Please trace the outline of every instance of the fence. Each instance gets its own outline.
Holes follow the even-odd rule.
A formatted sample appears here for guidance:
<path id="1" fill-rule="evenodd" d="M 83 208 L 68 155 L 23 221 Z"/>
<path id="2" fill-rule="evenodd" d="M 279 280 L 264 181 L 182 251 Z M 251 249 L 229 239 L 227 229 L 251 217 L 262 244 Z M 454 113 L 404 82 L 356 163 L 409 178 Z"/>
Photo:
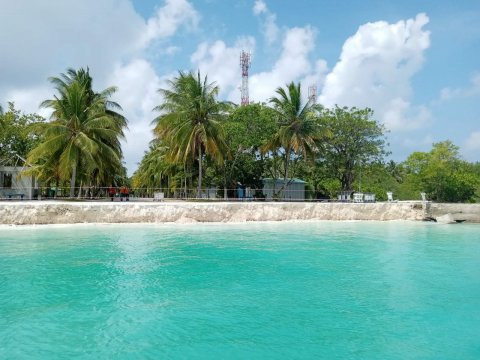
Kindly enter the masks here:
<path id="1" fill-rule="evenodd" d="M 263 188 L 242 187 L 233 188 L 204 188 L 199 195 L 197 188 L 128 188 L 122 191 L 122 187 L 116 187 L 112 189 L 109 187 L 78 187 L 74 189 L 74 195 L 72 199 L 70 196 L 70 187 L 6 188 L 0 187 L 0 200 L 49 200 L 56 199 L 58 200 L 69 199 L 108 201 L 144 201 L 167 200 L 194 200 L 217 201 L 263 201 L 267 200 L 296 201 L 309 201 L 305 199 L 305 190 L 298 190 L 290 189 L 266 196 Z"/>

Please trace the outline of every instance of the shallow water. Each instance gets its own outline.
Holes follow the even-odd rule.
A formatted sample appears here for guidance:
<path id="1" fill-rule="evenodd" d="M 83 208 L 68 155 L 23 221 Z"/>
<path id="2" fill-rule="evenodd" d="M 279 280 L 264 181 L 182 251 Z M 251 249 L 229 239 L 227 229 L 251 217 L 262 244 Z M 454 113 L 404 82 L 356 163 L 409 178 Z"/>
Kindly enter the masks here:
<path id="1" fill-rule="evenodd" d="M 321 222 L 317 223 L 280 223 L 229 225 L 125 225 L 11 228 L 0 227 L 0 359 L 161 359 L 304 359 L 308 358 L 343 359 L 480 359 L 480 227 L 473 225 L 447 225 L 401 222 Z"/>

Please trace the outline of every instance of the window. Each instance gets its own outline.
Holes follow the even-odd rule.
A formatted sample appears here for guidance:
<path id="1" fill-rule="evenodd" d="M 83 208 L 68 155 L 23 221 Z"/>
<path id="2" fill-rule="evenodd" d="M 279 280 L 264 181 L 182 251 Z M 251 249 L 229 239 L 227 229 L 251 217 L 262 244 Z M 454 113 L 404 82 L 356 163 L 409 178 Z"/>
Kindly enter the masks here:
<path id="1" fill-rule="evenodd" d="M 3 176 L 3 188 L 11 188 L 12 186 L 12 174 L 4 173 Z"/>

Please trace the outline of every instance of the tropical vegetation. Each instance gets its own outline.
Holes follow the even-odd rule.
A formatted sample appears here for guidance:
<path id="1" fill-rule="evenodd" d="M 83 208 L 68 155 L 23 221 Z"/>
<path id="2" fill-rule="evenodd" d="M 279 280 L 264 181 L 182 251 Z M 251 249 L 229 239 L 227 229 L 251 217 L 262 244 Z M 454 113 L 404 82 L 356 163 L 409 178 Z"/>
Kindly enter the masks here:
<path id="1" fill-rule="evenodd" d="M 271 97 L 270 102 L 273 106 L 274 113 L 277 121 L 277 127 L 276 131 L 273 135 L 266 143 L 264 147 L 265 151 L 271 151 L 277 154 L 282 154 L 283 162 L 283 172 L 284 188 L 286 187 L 290 178 L 289 169 L 293 160 L 302 157 L 306 161 L 316 153 L 321 144 L 318 142 L 322 140 L 322 134 L 319 122 L 315 112 L 315 104 L 310 100 L 303 102 L 300 83 L 296 84 L 292 82 L 285 88 L 279 87 L 276 91 L 278 97 Z"/>
<path id="2" fill-rule="evenodd" d="M 64 74 L 49 79 L 54 86 L 57 93 L 53 99 L 45 100 L 40 106 L 52 110 L 51 120 L 47 122 L 39 122 L 32 125 L 32 131 L 42 139 L 41 143 L 28 153 L 27 163 L 32 165 L 28 172 L 36 175 L 42 180 L 52 180 L 61 181 L 70 178 L 70 197 L 73 197 L 78 182 L 90 186 L 101 184 L 113 181 L 112 174 L 121 173 L 122 169 L 122 152 L 120 140 L 124 138 L 124 131 L 128 121 L 117 111 L 121 109 L 120 105 L 108 99 L 116 92 L 116 87 L 110 87 L 100 92 L 95 92 L 92 88 L 93 81 L 88 69 L 70 69 Z"/>
<path id="3" fill-rule="evenodd" d="M 155 125 L 154 132 L 158 139 L 166 146 L 168 159 L 174 164 L 182 164 L 188 166 L 196 162 L 198 166 L 198 185 L 197 196 L 201 195 L 203 170 L 203 158 L 206 154 L 221 164 L 227 153 L 227 149 L 224 139 L 224 134 L 222 123 L 226 115 L 228 105 L 217 100 L 219 89 L 215 83 L 209 83 L 206 75 L 203 80 L 199 71 L 196 75 L 192 72 L 186 73 L 180 71 L 178 76 L 168 82 L 170 89 L 158 89 L 163 98 L 163 102 L 153 109 L 162 113 L 154 121 Z"/>
<path id="4" fill-rule="evenodd" d="M 159 105 L 152 110 L 153 139 L 132 177 L 127 177 L 121 146 L 127 124 L 120 105 L 111 99 L 117 90 L 114 86 L 98 92 L 93 89 L 93 80 L 88 69 L 69 69 L 61 76 L 49 78 L 56 92 L 53 97 L 40 105 L 52 112 L 49 121 L 36 114 L 24 114 L 11 103 L 0 109 L 0 165 L 17 165 L 19 161 L 25 164 L 24 174 L 35 175 L 45 187 L 67 187 L 69 197 L 82 196 L 82 189 L 90 191 L 110 186 L 130 184 L 139 196 L 153 196 L 153 192 L 160 189 L 169 197 L 204 197 L 208 189 L 213 189 L 218 197 L 231 198 L 236 196 L 235 188 L 248 187 L 254 190 L 254 196 L 261 200 L 263 181 L 268 178 L 275 179 L 284 184 L 277 194 L 280 198 L 285 188 L 296 178 L 304 179 L 307 199 L 334 199 L 340 190 L 373 192 L 380 201 L 386 199 L 386 191 L 392 191 L 396 199 L 420 199 L 420 192 L 425 192 L 430 200 L 450 202 L 476 202 L 480 195 L 480 163 L 469 163 L 461 158 L 458 147 L 448 140 L 433 144 L 430 151 L 412 153 L 403 163 L 388 159 L 387 129 L 375 119 L 373 109 L 340 107 L 326 108 L 303 96 L 300 83 L 290 83 L 278 88 L 267 103 L 253 103 L 242 106 L 219 100 L 219 86 L 198 72 L 180 72 L 159 90 Z"/>

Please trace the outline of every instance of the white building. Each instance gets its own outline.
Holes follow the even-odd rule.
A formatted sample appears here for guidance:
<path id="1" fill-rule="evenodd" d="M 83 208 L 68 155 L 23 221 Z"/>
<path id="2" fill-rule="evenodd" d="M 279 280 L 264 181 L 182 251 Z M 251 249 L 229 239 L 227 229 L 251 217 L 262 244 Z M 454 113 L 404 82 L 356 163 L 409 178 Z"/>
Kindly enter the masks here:
<path id="1" fill-rule="evenodd" d="M 38 185 L 35 178 L 32 176 L 20 176 L 20 173 L 26 168 L 17 166 L 0 166 L 0 199 L 22 199 L 31 200 L 38 194 Z"/>

